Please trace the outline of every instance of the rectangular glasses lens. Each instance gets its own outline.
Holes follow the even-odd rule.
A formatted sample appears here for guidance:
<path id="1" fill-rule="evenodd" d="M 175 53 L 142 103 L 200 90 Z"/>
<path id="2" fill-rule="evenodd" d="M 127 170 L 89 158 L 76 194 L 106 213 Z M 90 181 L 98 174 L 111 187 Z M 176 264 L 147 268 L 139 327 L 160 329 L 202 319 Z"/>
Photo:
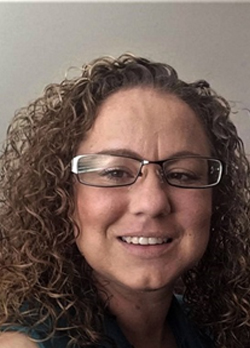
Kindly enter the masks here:
<path id="1" fill-rule="evenodd" d="M 119 156 L 105 155 L 99 154 L 101 155 L 88 155 L 79 159 L 78 166 L 78 174 L 81 182 L 86 184 L 106 187 L 109 186 L 120 186 L 127 185 L 133 182 L 137 176 L 139 171 L 140 166 L 140 162 L 133 159 L 128 158 Z"/>
<path id="2" fill-rule="evenodd" d="M 179 158 L 181 159 L 167 161 L 164 169 L 165 173 L 167 179 L 170 184 L 182 187 L 205 187 L 216 184 L 220 175 L 220 161 L 198 158 Z"/>

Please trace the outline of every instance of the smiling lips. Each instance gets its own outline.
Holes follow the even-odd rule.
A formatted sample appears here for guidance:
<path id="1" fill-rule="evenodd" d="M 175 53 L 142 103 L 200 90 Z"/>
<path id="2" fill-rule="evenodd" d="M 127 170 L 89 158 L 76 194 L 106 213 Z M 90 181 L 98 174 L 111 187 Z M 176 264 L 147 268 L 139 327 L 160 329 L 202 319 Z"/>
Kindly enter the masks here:
<path id="1" fill-rule="evenodd" d="M 121 240 L 129 244 L 140 245 L 159 245 L 167 243 L 170 243 L 172 240 L 172 238 L 166 238 L 152 237 L 146 238 L 148 237 L 135 237 L 127 236 L 125 237 L 121 237 Z"/>

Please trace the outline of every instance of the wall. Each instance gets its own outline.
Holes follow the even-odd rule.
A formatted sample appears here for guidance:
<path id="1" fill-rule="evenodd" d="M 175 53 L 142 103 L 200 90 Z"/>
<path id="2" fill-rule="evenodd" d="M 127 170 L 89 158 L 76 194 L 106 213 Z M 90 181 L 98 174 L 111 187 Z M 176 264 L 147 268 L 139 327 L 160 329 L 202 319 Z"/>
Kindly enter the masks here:
<path id="1" fill-rule="evenodd" d="M 210 82 L 215 90 L 234 103 L 234 110 L 238 112 L 232 116 L 245 143 L 248 153 L 250 153 L 250 116 L 246 109 L 250 107 L 250 3 L 182 3 L 154 2 L 123 3 L 109 2 L 69 3 L 65 2 L 55 3 L 9 3 L 0 3 L 0 70 L 1 82 L 0 103 L 1 107 L 0 124 L 0 139 L 4 138 L 6 128 L 16 109 L 26 104 L 40 95 L 45 85 L 51 82 L 58 82 L 62 79 L 67 68 L 72 65 L 79 66 L 93 58 L 104 54 L 117 55 L 127 51 L 172 64 L 177 70 L 182 78 L 189 81 L 204 78 Z"/>

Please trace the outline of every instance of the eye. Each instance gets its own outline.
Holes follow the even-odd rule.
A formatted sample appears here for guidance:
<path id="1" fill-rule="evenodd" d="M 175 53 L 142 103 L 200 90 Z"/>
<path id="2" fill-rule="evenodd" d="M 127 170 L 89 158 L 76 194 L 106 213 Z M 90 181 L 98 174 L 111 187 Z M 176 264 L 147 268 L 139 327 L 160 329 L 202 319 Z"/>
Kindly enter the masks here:
<path id="1" fill-rule="evenodd" d="M 167 173 L 166 172 L 166 176 L 167 180 L 174 184 L 183 184 L 181 185 L 190 184 L 199 181 L 200 181 L 200 176 L 193 172 L 187 171 L 172 171 Z"/>
<path id="2" fill-rule="evenodd" d="M 128 168 L 107 168 L 98 173 L 103 178 L 101 179 L 105 179 L 108 181 L 113 181 L 117 183 L 127 183 L 131 182 L 131 178 L 133 180 L 135 176 L 135 174 Z"/>
<path id="3" fill-rule="evenodd" d="M 120 169 L 106 169 L 105 172 L 102 173 L 102 176 L 106 176 L 117 178 L 127 177 L 131 177 L 132 175 L 127 171 Z"/>

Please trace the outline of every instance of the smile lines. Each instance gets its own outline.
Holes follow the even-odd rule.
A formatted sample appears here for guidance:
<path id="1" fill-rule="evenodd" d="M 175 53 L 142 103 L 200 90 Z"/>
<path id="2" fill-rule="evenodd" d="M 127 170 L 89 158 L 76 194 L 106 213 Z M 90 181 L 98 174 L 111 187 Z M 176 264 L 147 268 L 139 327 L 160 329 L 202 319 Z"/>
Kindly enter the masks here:
<path id="1" fill-rule="evenodd" d="M 150 238 L 144 237 L 133 237 L 127 236 L 129 237 L 121 237 L 121 240 L 129 244 L 140 245 L 159 245 L 167 243 L 169 243 L 173 240 L 170 238 L 166 238 L 148 237 Z"/>

